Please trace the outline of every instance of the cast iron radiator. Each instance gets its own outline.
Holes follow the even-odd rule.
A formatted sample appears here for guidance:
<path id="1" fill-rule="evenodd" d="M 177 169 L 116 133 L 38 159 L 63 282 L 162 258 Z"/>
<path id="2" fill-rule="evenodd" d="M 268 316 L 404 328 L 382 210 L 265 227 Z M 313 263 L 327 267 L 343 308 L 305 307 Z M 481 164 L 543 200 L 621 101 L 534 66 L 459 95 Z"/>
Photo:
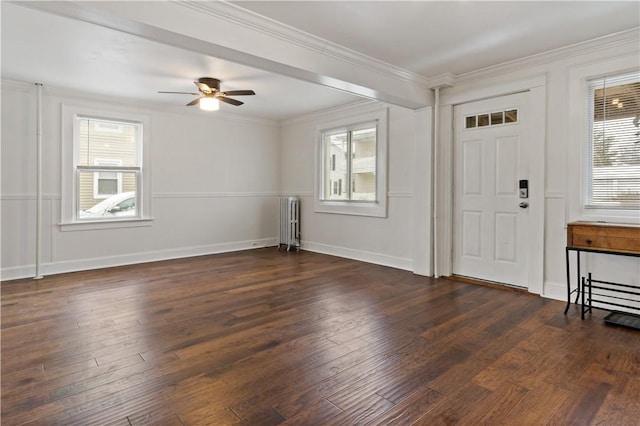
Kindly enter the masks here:
<path id="1" fill-rule="evenodd" d="M 285 248 L 289 251 L 297 251 L 300 247 L 300 203 L 298 197 L 292 196 L 281 197 L 280 204 L 280 234 L 279 249 Z"/>

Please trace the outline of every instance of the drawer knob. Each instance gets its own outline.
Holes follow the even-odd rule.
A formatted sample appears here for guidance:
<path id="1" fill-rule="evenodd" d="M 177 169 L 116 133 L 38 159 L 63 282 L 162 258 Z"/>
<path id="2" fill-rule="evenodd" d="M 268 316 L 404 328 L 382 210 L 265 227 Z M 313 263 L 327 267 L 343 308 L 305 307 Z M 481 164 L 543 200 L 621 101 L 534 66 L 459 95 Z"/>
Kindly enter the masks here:
<path id="1" fill-rule="evenodd" d="M 586 243 L 589 245 L 591 245 L 593 242 L 594 241 L 590 239 L 586 239 Z"/>

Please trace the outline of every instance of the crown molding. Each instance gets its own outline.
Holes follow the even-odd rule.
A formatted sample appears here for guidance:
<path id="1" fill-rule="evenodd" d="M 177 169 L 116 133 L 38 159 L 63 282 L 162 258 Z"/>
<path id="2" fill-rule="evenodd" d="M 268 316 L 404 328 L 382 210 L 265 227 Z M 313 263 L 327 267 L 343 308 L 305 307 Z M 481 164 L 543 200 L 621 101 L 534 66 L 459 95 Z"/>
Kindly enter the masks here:
<path id="1" fill-rule="evenodd" d="M 1 85 L 2 89 L 11 89 L 17 91 L 27 92 L 36 87 L 36 83 L 20 81 L 16 80 L 8 79 L 3 78 L 1 81 Z"/>
<path id="2" fill-rule="evenodd" d="M 429 83 L 429 88 L 432 89 L 440 88 L 440 89 L 454 86 L 457 78 L 455 74 L 449 73 L 443 73 L 431 79 Z"/>
<path id="3" fill-rule="evenodd" d="M 338 114 L 341 116 L 348 116 L 352 114 L 358 114 L 371 111 L 387 108 L 388 104 L 375 100 L 364 99 L 355 102 L 314 112 L 280 121 L 281 126 L 286 126 L 304 123 L 313 123 L 331 118 Z"/>
<path id="4" fill-rule="evenodd" d="M 375 71 L 384 75 L 430 89 L 450 87 L 469 80 L 509 73 L 523 68 L 544 65 L 558 60 L 613 48 L 630 43 L 637 43 L 640 38 L 640 27 L 578 43 L 460 74 L 445 73 L 433 77 L 421 75 L 393 65 L 300 30 L 243 8 L 241 3 L 237 5 L 224 1 L 208 2 L 171 0 L 174 4 L 189 8 L 195 11 L 215 17 L 249 29 L 258 33 L 290 43 L 321 55 L 342 61 L 351 65 Z"/>
<path id="5" fill-rule="evenodd" d="M 342 61 L 349 64 L 370 70 L 427 88 L 429 84 L 429 79 L 423 76 L 363 54 L 327 40 L 300 30 L 243 8 L 239 5 L 232 4 L 225 1 L 208 2 L 190 1 L 178 1 L 172 0 L 173 3 L 244 27 L 270 37 L 276 38 L 328 57 Z"/>
<path id="6" fill-rule="evenodd" d="M 113 105 L 117 105 L 120 108 L 125 108 L 140 109 L 146 112 L 161 112 L 184 115 L 191 115 L 196 114 L 202 116 L 207 116 L 230 121 L 236 121 L 245 123 L 276 127 L 279 127 L 279 121 L 263 118 L 223 112 L 218 111 L 214 112 L 202 111 L 196 108 L 189 110 L 183 106 L 164 105 L 148 101 L 93 94 L 72 89 L 44 84 L 42 93 L 46 96 L 53 96 L 63 98 L 71 98 L 80 101 Z M 35 83 L 6 79 L 1 80 L 2 89 L 12 89 L 16 91 L 28 92 L 31 88 L 35 88 Z"/>
<path id="7" fill-rule="evenodd" d="M 475 79 L 506 74 L 519 70 L 544 65 L 561 60 L 602 51 L 606 51 L 620 46 L 629 45 L 634 45 L 637 49 L 640 36 L 640 27 L 636 27 L 629 30 L 624 31 L 581 42 L 537 54 L 532 55 L 461 74 L 455 76 L 454 83 L 460 83 Z"/>
<path id="8" fill-rule="evenodd" d="M 352 113 L 359 113 L 365 110 L 373 110 L 387 107 L 388 105 L 379 101 L 368 99 L 363 99 L 351 103 L 329 108 L 282 120 L 273 120 L 227 113 L 215 112 L 215 117 L 227 120 L 233 120 L 247 123 L 278 127 L 284 125 L 290 125 L 305 122 L 314 122 L 337 114 L 348 115 Z M 125 107 L 143 109 L 147 111 L 154 111 L 178 114 L 188 114 L 211 115 L 211 112 L 201 111 L 197 109 L 189 110 L 181 106 L 158 105 L 154 103 L 123 98 L 103 96 L 56 86 L 51 86 L 44 84 L 42 93 L 47 96 L 68 97 L 81 101 L 92 102 L 99 102 L 105 104 L 112 104 Z M 1 79 L 2 90 L 9 89 L 22 92 L 28 92 L 35 88 L 35 83 L 8 79 Z"/>

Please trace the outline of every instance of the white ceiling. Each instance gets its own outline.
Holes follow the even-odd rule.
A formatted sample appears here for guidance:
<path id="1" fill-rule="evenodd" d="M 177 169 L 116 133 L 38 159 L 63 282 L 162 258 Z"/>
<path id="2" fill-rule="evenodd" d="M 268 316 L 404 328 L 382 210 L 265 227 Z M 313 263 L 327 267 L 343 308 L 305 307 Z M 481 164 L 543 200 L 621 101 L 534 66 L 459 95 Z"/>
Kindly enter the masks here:
<path id="1" fill-rule="evenodd" d="M 241 1 L 235 5 L 368 56 L 428 78 L 445 73 L 462 74 L 496 64 L 634 28 L 640 26 L 640 1 L 509 2 L 451 1 L 315 1 Z M 151 41 L 129 34 L 14 4 L 2 2 L 2 77 L 94 93 L 98 95 L 178 106 L 190 102 L 193 96 L 157 94 L 157 91 L 194 91 L 193 80 L 205 76 L 222 79 L 222 90 L 254 89 L 258 95 L 240 98 L 246 104 L 238 107 L 223 105 L 223 112 L 280 120 L 356 101 L 356 96 L 321 86 Z"/>
<path id="2" fill-rule="evenodd" d="M 434 77 L 444 73 L 460 74 L 633 28 L 640 26 L 640 2 L 636 1 L 239 1 L 236 5 L 364 54 L 426 77 Z"/>
<path id="3" fill-rule="evenodd" d="M 111 29 L 17 5 L 2 2 L 2 78 L 30 82 L 81 91 L 116 98 L 123 98 L 166 105 L 185 105 L 196 97 L 188 95 L 158 94 L 157 91 L 175 91 L 198 92 L 193 82 L 202 76 L 221 79 L 221 90 L 234 90 L 253 89 L 257 95 L 236 97 L 246 103 L 239 107 L 222 104 L 221 111 L 241 115 L 279 120 L 357 101 L 359 97 L 335 90 L 165 45 Z"/>

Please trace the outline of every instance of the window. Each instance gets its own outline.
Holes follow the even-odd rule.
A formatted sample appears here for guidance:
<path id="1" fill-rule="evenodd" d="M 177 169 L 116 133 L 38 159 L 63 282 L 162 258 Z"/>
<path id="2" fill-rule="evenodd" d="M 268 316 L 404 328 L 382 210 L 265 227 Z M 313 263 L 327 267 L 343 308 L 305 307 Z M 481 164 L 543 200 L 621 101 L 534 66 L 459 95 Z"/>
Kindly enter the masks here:
<path id="1" fill-rule="evenodd" d="M 321 212 L 377 216 L 382 217 L 386 216 L 386 143 L 387 109 L 327 124 L 318 130 L 318 175 L 316 181 L 317 196 L 316 203 L 316 211 Z"/>
<path id="2" fill-rule="evenodd" d="M 105 199 L 112 199 L 116 204 L 120 202 L 118 195 L 124 192 L 136 194 L 141 177 L 140 146 L 142 132 L 142 124 L 138 122 L 125 122 L 81 115 L 75 115 L 74 120 L 74 145 L 77 153 L 74 163 L 75 172 L 76 204 L 75 218 L 82 220 L 111 219 L 132 216 L 138 216 L 135 206 L 126 210 L 126 214 L 115 215 L 111 214 L 115 206 L 99 203 Z M 101 211 L 95 211 L 98 204 L 103 205 L 107 208 Z M 95 214 L 87 215 L 85 211 L 94 211 Z M 103 158 L 110 157 L 109 161 Z"/>
<path id="3" fill-rule="evenodd" d="M 94 174 L 93 193 L 93 199 L 103 199 L 122 192 L 122 173 L 107 171 L 103 172 L 97 172 Z M 122 160 L 95 159 L 95 166 L 112 166 L 117 167 L 122 165 Z"/>
<path id="4" fill-rule="evenodd" d="M 121 224 L 113 226 L 128 226 L 125 222 L 138 221 L 149 218 L 149 181 L 145 178 L 148 173 L 147 161 L 143 160 L 148 157 L 148 137 L 144 131 L 148 124 L 148 118 L 117 112 L 96 111 L 91 109 L 63 106 L 63 157 L 62 226 L 83 224 L 90 229 L 112 226 L 107 224 Z"/>
<path id="5" fill-rule="evenodd" d="M 592 209 L 602 208 L 611 209 L 640 209 L 640 73 L 636 72 L 593 79 L 588 82 L 589 108 L 589 142 L 586 146 L 586 162 L 584 184 L 584 192 L 585 208 Z"/>
<path id="6" fill-rule="evenodd" d="M 465 116 L 465 129 L 470 129 L 478 127 L 495 126 L 514 123 L 518 123 L 518 109 L 511 109 L 511 110 L 488 113 L 477 115 Z"/>
<path id="7" fill-rule="evenodd" d="M 377 123 L 364 124 L 350 128 L 325 131 L 323 138 L 323 148 L 326 158 L 324 174 L 324 179 L 328 182 L 337 180 L 337 185 L 332 194 L 330 185 L 326 183 L 323 200 L 376 201 L 376 157 Z M 358 188 L 362 188 L 360 192 L 356 192 L 353 183 L 357 183 Z M 353 182 L 350 187 L 343 187 L 343 183 Z"/>

